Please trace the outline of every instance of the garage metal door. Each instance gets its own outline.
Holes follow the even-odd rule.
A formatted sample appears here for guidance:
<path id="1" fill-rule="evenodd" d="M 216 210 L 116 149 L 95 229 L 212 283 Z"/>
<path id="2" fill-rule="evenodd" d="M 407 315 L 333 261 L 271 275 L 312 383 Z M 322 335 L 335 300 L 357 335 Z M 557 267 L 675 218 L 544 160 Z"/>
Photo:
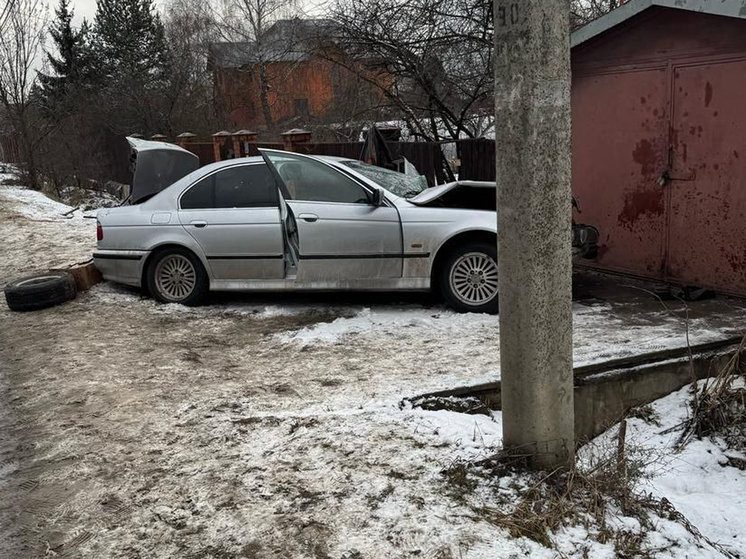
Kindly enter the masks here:
<path id="1" fill-rule="evenodd" d="M 744 85 L 746 81 L 746 59 L 726 62 L 674 67 L 671 179 L 667 186 L 670 201 L 668 210 L 668 272 L 671 278 L 687 283 L 712 287 L 723 291 L 746 292 L 746 110 Z"/>
<path id="2" fill-rule="evenodd" d="M 643 68 L 621 69 L 590 75 L 576 75 L 573 81 L 573 190 L 583 206 L 582 222 L 597 224 L 601 232 L 601 248 L 596 264 L 600 268 L 690 285 L 697 285 L 737 294 L 746 294 L 746 109 L 743 86 L 746 81 L 746 58 Z"/>
<path id="3" fill-rule="evenodd" d="M 663 259 L 665 247 L 665 193 L 657 181 L 667 161 L 669 122 L 670 85 L 666 66 L 654 68 L 574 77 L 572 94 L 573 142 L 573 194 L 579 198 L 583 213 L 575 218 L 598 226 L 601 234 L 600 249 L 596 264 L 603 268 L 640 275 L 659 277 L 664 273 Z"/>

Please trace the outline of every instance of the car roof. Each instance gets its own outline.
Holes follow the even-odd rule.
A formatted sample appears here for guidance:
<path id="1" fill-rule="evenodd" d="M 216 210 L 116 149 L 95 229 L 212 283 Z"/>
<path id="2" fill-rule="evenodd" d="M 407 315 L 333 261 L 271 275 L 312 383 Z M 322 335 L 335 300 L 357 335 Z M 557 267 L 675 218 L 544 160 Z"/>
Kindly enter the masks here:
<path id="1" fill-rule="evenodd" d="M 210 171 L 243 163 L 259 163 L 263 162 L 263 158 L 260 156 L 250 156 L 248 157 L 235 158 L 207 164 L 199 169 L 203 171 Z M 300 155 L 310 156 L 319 160 L 332 162 L 355 161 L 357 160 L 344 157 L 323 155 L 299 154 Z M 288 152 L 292 154 L 294 152 Z"/>

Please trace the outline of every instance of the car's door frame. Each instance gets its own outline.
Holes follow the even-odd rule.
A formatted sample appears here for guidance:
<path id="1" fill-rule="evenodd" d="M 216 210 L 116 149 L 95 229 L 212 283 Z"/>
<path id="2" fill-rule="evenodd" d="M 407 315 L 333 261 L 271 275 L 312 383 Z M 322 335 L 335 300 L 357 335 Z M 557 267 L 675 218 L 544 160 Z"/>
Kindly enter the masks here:
<path id="1" fill-rule="evenodd" d="M 260 149 L 260 153 L 272 170 L 278 183 L 280 192 L 291 210 L 297 224 L 300 247 L 297 280 L 299 287 L 306 283 L 328 283 L 329 288 L 340 287 L 351 281 L 401 279 L 403 269 L 403 238 L 401 218 L 398 208 L 384 195 L 380 207 L 373 204 L 373 187 L 319 158 L 302 154 Z M 282 177 L 268 155 L 274 153 L 310 160 L 322 164 L 335 173 L 361 187 L 369 200 L 369 204 L 292 199 Z M 337 226 L 331 235 L 329 226 L 311 236 L 312 231 L 332 221 Z M 350 224 L 351 228 L 345 228 L 345 222 Z M 382 225 L 376 230 L 375 223 Z M 367 229 L 371 232 L 366 234 L 363 229 Z"/>
<path id="2" fill-rule="evenodd" d="M 191 182 L 178 196 L 176 202 L 177 216 L 182 226 L 203 250 L 214 279 L 220 281 L 267 280 L 282 280 L 285 275 L 285 242 L 281 220 L 279 192 L 274 206 L 231 208 L 214 208 L 182 209 L 181 204 L 182 197 L 192 188 L 204 180 L 230 169 L 267 164 L 262 161 L 242 161 L 235 164 L 219 167 Z M 226 240 L 220 240 L 221 234 L 215 234 L 215 228 L 232 231 L 235 238 Z M 252 235 L 250 242 L 245 234 L 248 229 L 259 229 L 258 234 Z M 221 219 L 217 222 L 209 222 L 216 217 Z M 251 221 L 241 221 L 250 217 Z"/>

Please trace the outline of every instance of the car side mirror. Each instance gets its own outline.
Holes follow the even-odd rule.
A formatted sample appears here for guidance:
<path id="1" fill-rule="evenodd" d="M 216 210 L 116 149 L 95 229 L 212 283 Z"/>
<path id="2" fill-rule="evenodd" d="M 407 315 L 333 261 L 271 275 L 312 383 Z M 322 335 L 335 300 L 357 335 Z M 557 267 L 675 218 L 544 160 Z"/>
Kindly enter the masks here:
<path id="1" fill-rule="evenodd" d="M 379 207 L 384 205 L 384 200 L 383 191 L 377 188 L 373 190 L 372 201 L 372 206 Z"/>

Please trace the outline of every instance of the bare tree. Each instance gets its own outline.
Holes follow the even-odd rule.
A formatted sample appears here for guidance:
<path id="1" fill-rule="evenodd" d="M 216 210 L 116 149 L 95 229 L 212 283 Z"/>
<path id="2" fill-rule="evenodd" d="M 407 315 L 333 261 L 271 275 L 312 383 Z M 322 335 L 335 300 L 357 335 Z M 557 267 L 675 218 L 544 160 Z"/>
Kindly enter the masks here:
<path id="1" fill-rule="evenodd" d="M 336 0 L 329 15 L 338 24 L 341 45 L 358 63 L 347 68 L 360 72 L 360 68 L 378 67 L 390 76 L 391 80 L 370 80 L 382 89 L 394 114 L 401 115 L 415 134 L 429 140 L 454 139 L 479 136 L 485 129 L 485 118 L 491 125 L 493 85 L 492 67 L 493 41 L 492 0 L 341 0 Z"/>
<path id="2" fill-rule="evenodd" d="M 571 29 L 574 30 L 597 18 L 602 16 L 624 3 L 625 0 L 572 0 L 570 18 Z"/>
<path id="3" fill-rule="evenodd" d="M 171 136 L 187 130 L 197 133 L 213 133 L 216 125 L 212 95 L 212 77 L 207 64 L 210 44 L 218 38 L 213 11 L 203 0 L 173 0 L 165 6 L 164 15 L 165 32 L 170 51 L 167 84 L 163 93 L 163 102 L 159 113 L 160 131 Z"/>
<path id="4" fill-rule="evenodd" d="M 32 93 L 36 80 L 34 65 L 38 62 L 43 44 L 47 10 L 42 0 L 10 0 L 4 11 L 0 13 L 0 67 L 0 101 L 10 123 L 19 140 L 21 155 L 30 186 L 38 189 L 40 184 L 35 157 L 35 151 L 43 135 L 39 114 L 33 105 L 33 97 Z"/>

